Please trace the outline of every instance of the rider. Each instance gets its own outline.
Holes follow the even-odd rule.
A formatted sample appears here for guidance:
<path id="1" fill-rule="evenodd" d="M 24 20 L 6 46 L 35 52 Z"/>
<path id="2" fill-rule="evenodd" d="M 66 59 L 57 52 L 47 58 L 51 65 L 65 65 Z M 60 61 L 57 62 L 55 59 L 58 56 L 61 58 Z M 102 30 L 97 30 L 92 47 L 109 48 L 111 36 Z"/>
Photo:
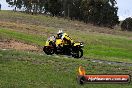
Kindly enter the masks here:
<path id="1" fill-rule="evenodd" d="M 72 39 L 67 33 L 63 33 L 62 29 L 61 31 L 60 29 L 59 32 L 58 31 L 56 39 L 61 39 L 63 41 L 63 45 L 72 45 L 73 44 L 73 40 Z"/>
<path id="2" fill-rule="evenodd" d="M 56 42 L 57 40 L 57 39 L 61 39 L 60 42 L 64 50 L 64 53 L 68 53 L 69 48 L 70 48 L 73 43 L 72 37 L 71 39 L 70 37 L 66 32 L 65 34 L 62 30 L 58 30 L 60 31 L 57 33 Z M 61 43 L 62 42 L 64 43 Z M 59 43 L 58 42 L 58 44 L 59 44 Z"/>

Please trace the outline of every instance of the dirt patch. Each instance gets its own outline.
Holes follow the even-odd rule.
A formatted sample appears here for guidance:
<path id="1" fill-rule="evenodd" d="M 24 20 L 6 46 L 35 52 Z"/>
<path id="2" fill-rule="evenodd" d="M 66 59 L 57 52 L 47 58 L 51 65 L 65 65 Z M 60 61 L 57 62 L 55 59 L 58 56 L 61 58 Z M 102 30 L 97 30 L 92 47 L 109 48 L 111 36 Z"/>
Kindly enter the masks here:
<path id="1" fill-rule="evenodd" d="M 1 40 L 0 43 L 0 49 L 13 49 L 20 50 L 33 51 L 39 51 L 39 48 L 35 46 L 24 43 L 14 40 Z"/>
<path id="2" fill-rule="evenodd" d="M 131 40 L 132 40 L 132 37 L 127 38 Z"/>

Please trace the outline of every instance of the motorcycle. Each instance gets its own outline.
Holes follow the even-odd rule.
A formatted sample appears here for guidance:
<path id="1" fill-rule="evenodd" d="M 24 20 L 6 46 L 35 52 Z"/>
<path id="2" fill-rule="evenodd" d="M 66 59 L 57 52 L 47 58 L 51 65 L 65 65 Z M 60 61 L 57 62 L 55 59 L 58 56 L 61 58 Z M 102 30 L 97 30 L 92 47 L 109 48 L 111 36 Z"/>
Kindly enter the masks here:
<path id="1" fill-rule="evenodd" d="M 56 39 L 54 42 L 51 38 L 50 40 L 47 40 L 45 46 L 44 45 L 43 50 L 47 55 L 58 54 L 65 55 L 69 55 L 75 58 L 81 58 L 83 55 L 83 49 L 82 49 L 84 46 L 82 42 L 74 42 L 73 44 L 69 45 L 64 45 L 64 42 L 60 39 Z"/>

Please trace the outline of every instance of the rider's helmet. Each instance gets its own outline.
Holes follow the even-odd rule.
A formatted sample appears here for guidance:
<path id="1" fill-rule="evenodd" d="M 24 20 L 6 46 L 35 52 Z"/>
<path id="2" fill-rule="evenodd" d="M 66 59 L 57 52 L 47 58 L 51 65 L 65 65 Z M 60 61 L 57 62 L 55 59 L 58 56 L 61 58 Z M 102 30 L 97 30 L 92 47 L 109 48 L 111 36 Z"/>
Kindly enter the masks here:
<path id="1" fill-rule="evenodd" d="M 61 30 L 60 29 L 57 33 L 57 38 L 61 38 L 63 34 L 63 31 Z"/>

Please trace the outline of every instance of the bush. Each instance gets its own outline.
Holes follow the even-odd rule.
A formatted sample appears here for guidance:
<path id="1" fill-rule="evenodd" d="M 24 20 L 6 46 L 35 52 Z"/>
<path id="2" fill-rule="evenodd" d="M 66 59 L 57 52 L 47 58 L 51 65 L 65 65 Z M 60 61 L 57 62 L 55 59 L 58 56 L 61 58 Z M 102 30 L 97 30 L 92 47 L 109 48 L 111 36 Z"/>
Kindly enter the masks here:
<path id="1" fill-rule="evenodd" d="M 124 31 L 132 31 L 132 18 L 130 17 L 128 18 L 127 18 L 123 21 L 121 25 L 121 29 Z"/>

